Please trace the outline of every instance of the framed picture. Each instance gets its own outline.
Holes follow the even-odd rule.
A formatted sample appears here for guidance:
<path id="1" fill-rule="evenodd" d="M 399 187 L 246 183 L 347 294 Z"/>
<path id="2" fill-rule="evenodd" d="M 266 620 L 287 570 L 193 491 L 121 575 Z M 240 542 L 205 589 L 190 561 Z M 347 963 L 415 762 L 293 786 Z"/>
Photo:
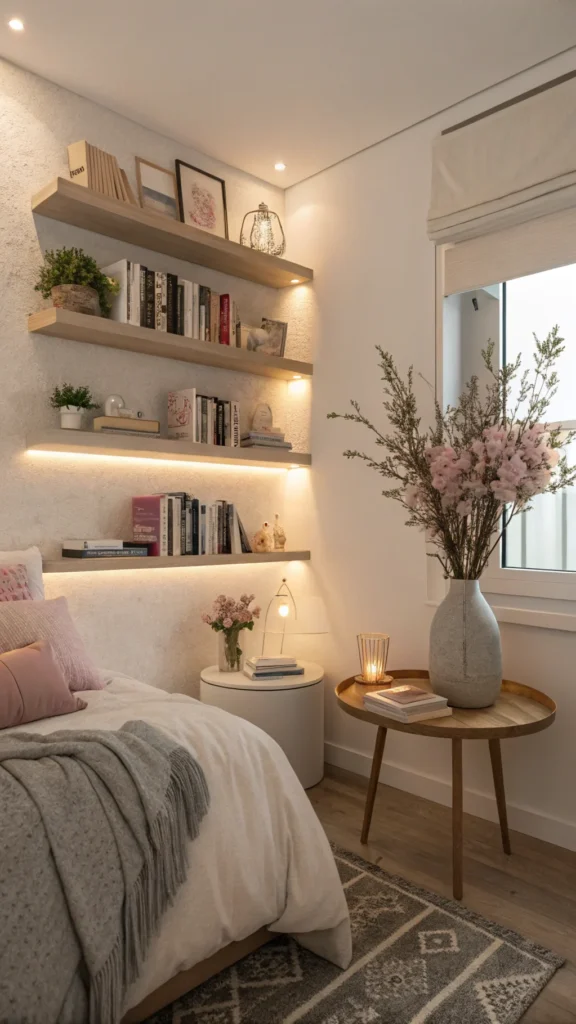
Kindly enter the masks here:
<path id="1" fill-rule="evenodd" d="M 226 193 L 224 180 L 180 160 L 176 160 L 176 171 L 180 219 L 184 223 L 227 239 L 228 231 Z"/>
<path id="2" fill-rule="evenodd" d="M 171 171 L 136 156 L 136 171 L 139 201 L 142 208 L 177 220 L 179 216 L 177 193 L 176 175 Z"/>
<path id="3" fill-rule="evenodd" d="M 269 355 L 284 356 L 288 324 L 285 322 L 264 318 L 262 320 L 262 329 L 266 334 L 266 339 L 262 345 L 257 349 L 259 351 Z"/>

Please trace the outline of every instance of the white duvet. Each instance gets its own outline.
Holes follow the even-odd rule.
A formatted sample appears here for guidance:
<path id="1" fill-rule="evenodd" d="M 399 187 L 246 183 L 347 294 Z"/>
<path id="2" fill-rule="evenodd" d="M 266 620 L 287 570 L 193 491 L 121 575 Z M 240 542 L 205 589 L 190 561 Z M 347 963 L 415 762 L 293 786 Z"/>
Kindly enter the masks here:
<path id="1" fill-rule="evenodd" d="M 117 729 L 127 720 L 142 719 L 160 728 L 196 756 L 205 773 L 212 802 L 197 839 L 190 843 L 188 878 L 164 918 L 158 935 L 153 941 L 142 973 L 128 994 L 126 1010 L 177 973 L 191 967 L 229 943 L 246 937 L 262 927 L 294 935 L 303 945 L 340 966 L 347 967 L 352 952 L 347 905 L 328 843 L 305 793 L 278 744 L 256 727 L 223 711 L 178 694 L 169 694 L 125 676 L 105 674 L 110 681 L 105 690 L 82 693 L 89 705 L 84 711 L 19 727 L 23 730 L 45 733 L 61 729 Z"/>

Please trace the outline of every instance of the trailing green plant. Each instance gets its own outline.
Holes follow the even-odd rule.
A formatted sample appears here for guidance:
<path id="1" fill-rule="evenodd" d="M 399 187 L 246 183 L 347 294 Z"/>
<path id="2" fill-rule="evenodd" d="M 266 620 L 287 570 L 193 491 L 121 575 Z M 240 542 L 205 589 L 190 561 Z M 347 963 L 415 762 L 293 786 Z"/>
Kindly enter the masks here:
<path id="1" fill-rule="evenodd" d="M 59 285 L 74 284 L 92 287 L 98 294 L 102 316 L 108 317 L 111 310 L 111 296 L 119 292 L 119 283 L 102 272 L 94 258 L 88 255 L 81 249 L 73 247 L 45 251 L 43 264 L 40 268 L 38 281 L 35 287 L 46 299 L 50 298 L 52 288 Z"/>
<path id="2" fill-rule="evenodd" d="M 95 409 L 99 408 L 99 404 L 95 403 L 89 387 L 84 386 L 74 387 L 70 383 L 65 383 L 60 387 L 56 386 L 51 396 L 50 401 L 51 406 L 56 409 L 60 409 L 67 406 L 85 409 Z"/>

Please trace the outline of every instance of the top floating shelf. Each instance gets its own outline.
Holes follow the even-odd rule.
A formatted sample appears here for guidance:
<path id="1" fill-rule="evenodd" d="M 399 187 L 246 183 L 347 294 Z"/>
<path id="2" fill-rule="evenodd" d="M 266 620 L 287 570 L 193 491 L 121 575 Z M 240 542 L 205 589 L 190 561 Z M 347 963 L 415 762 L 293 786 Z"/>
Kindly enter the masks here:
<path id="1" fill-rule="evenodd" d="M 63 178 L 58 178 L 33 197 L 32 208 L 34 213 L 139 246 L 224 273 L 271 287 L 280 288 L 313 280 L 313 273 L 311 269 L 278 257 L 268 255 L 170 219 L 108 197 Z"/>

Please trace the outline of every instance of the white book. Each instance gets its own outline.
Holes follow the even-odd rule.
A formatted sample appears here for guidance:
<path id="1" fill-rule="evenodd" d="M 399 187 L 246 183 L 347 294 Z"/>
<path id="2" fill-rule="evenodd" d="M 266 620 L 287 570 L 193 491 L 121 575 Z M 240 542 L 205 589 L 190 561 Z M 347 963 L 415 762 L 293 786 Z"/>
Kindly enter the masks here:
<path id="1" fill-rule="evenodd" d="M 196 339 L 200 339 L 200 324 L 199 317 L 200 313 L 199 298 L 199 285 L 196 283 L 192 283 L 192 331 L 193 329 L 192 337 Z"/>
<path id="2" fill-rule="evenodd" d="M 452 714 L 452 709 L 448 707 L 426 710 L 422 709 L 418 714 L 409 717 L 402 714 L 397 714 L 386 708 L 381 705 L 376 705 L 365 701 L 364 706 L 369 710 L 380 715 L 405 724 L 415 723 L 435 718 L 448 716 Z"/>
<path id="3" fill-rule="evenodd" d="M 255 669 L 262 668 L 272 668 L 276 667 L 281 668 L 297 667 L 297 663 L 295 659 L 288 657 L 266 657 L 256 656 L 254 657 L 248 658 L 246 664 Z"/>
<path id="4" fill-rule="evenodd" d="M 109 265 L 101 268 L 102 273 L 118 282 L 120 286 L 118 294 L 111 296 L 111 309 L 110 318 L 115 321 L 125 323 L 129 322 L 128 317 L 129 293 L 129 281 L 130 261 L 123 259 Z"/>
<path id="5" fill-rule="evenodd" d="M 130 266 L 130 323 L 136 326 L 140 326 L 140 264 L 132 262 Z"/>
<path id="6" fill-rule="evenodd" d="M 417 712 L 427 707 L 442 707 L 447 705 L 447 698 L 431 693 L 429 697 L 407 703 L 401 703 L 377 692 L 364 695 L 364 700 L 368 703 L 389 707 L 407 714 L 411 714 L 413 709 Z"/>
<path id="7" fill-rule="evenodd" d="M 107 540 L 105 539 L 99 540 L 68 540 L 62 541 L 62 548 L 68 550 L 90 550 L 117 549 L 119 550 L 123 548 L 123 541 L 117 539 Z"/>
<path id="8" fill-rule="evenodd" d="M 240 447 L 240 404 L 236 401 L 230 401 L 230 446 L 235 447 Z"/>

